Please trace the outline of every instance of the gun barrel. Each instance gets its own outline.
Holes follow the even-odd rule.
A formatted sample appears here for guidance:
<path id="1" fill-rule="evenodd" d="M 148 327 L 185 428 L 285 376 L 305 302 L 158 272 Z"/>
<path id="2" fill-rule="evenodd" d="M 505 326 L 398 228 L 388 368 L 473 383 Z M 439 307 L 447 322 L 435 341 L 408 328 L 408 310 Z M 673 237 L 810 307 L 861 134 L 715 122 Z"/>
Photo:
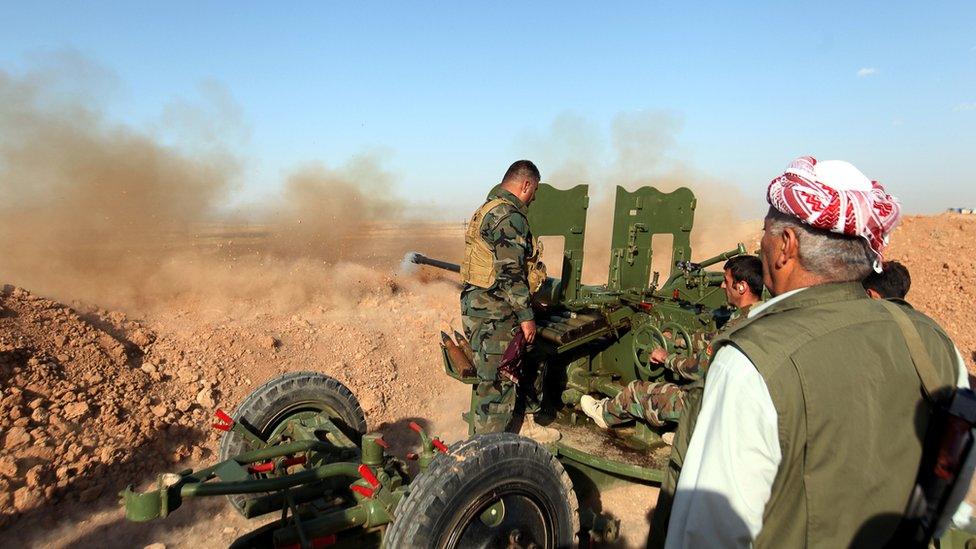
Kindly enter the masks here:
<path id="1" fill-rule="evenodd" d="M 698 265 L 699 268 L 706 268 L 719 262 L 724 261 L 736 256 L 746 254 L 745 244 L 739 243 L 736 248 L 700 262 Z"/>
<path id="2" fill-rule="evenodd" d="M 453 272 L 460 273 L 460 265 L 427 257 L 419 253 L 411 252 L 407 256 L 408 261 L 417 264 L 426 265 Z"/>

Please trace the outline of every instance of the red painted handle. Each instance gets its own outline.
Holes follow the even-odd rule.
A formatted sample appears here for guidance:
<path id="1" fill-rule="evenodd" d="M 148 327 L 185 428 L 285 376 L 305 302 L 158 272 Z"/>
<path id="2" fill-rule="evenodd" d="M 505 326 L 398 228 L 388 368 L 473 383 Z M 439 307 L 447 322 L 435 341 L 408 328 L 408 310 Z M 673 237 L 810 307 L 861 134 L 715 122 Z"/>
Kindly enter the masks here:
<path id="1" fill-rule="evenodd" d="M 373 496 L 374 491 L 366 487 L 359 485 L 355 484 L 350 487 L 354 491 L 365 497 L 369 498 Z"/>
<path id="2" fill-rule="evenodd" d="M 380 483 L 369 467 L 369 466 L 363 464 L 359 466 L 358 470 L 362 478 L 375 488 L 379 488 Z"/>
<path id="3" fill-rule="evenodd" d="M 253 465 L 248 468 L 248 472 L 253 474 L 270 472 L 274 470 L 274 463 L 269 461 L 264 463 Z"/>
<path id="4" fill-rule="evenodd" d="M 216 417 L 220 420 L 220 423 L 212 423 L 213 428 L 223 431 L 230 431 L 234 424 L 234 420 L 221 409 L 217 409 L 215 412 Z"/>
<path id="5" fill-rule="evenodd" d="M 248 472 L 253 474 L 270 472 L 275 469 L 275 465 L 273 461 L 266 462 L 254 465 L 248 467 Z M 282 469 L 292 466 L 306 463 L 306 459 L 305 455 L 284 459 L 281 465 Z"/>

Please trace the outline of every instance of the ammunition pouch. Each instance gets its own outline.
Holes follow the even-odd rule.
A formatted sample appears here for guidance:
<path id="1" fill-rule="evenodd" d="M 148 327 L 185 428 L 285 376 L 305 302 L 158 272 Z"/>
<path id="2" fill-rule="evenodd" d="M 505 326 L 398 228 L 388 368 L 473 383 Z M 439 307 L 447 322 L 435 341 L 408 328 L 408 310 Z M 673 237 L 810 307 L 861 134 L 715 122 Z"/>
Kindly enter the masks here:
<path id="1" fill-rule="evenodd" d="M 445 372 L 451 377 L 465 384 L 474 385 L 481 381 L 474 370 L 472 364 L 459 360 L 456 354 L 450 352 L 448 348 L 442 345 L 441 349 L 442 353 L 442 358 Z"/>

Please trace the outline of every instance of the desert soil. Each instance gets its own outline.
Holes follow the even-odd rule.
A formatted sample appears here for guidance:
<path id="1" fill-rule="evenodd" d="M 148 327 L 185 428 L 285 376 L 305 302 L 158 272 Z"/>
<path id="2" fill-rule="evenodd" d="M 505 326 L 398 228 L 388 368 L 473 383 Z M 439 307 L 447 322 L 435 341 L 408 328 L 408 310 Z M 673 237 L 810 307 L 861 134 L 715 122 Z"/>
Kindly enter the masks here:
<path id="1" fill-rule="evenodd" d="M 137 525 L 123 520 L 116 494 L 127 484 L 146 487 L 156 473 L 204 464 L 215 457 L 219 433 L 209 428 L 214 408 L 232 409 L 246 394 L 272 377 L 288 371 L 312 370 L 327 373 L 349 386 L 362 402 L 370 429 L 382 431 L 400 456 L 417 447 L 407 423 L 417 421 L 449 441 L 466 435 L 460 414 L 467 404 L 467 388 L 442 374 L 437 343 L 440 330 L 459 329 L 457 286 L 452 278 L 429 270 L 399 271 L 398 260 L 408 249 L 433 250 L 448 260 L 460 255 L 460 233 L 454 226 L 409 236 L 393 227 L 374 233 L 370 255 L 322 264 L 236 261 L 187 265 L 186 292 L 168 292 L 165 299 L 80 302 L 63 290 L 38 291 L 19 280 L 0 291 L 0 533 L 5 545 L 48 546 L 193 547 L 208 543 L 225 545 L 254 525 L 237 516 L 221 499 L 190 502 L 166 520 Z M 971 329 L 976 313 L 976 215 L 909 216 L 895 233 L 887 256 L 907 264 L 914 280 L 908 300 L 947 329 L 974 372 L 976 334 Z M 603 509 L 622 520 L 623 546 L 642 545 L 657 495 L 656 487 L 614 488 L 603 495 Z M 733 246 L 733 242 L 702 249 L 702 255 Z M 197 281 L 199 272 L 207 272 L 207 285 Z"/>

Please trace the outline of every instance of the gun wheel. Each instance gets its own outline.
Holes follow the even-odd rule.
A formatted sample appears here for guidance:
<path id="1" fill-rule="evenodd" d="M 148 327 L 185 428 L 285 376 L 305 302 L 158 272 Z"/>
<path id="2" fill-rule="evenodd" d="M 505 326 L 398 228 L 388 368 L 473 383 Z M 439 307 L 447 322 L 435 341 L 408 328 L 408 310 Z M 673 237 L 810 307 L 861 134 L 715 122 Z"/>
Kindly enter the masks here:
<path id="1" fill-rule="evenodd" d="M 580 528 L 577 499 L 568 475 L 555 457 L 537 442 L 511 433 L 480 435 L 453 445 L 448 454 L 438 456 L 411 486 L 410 495 L 399 503 L 395 520 L 387 532 L 386 543 L 388 547 L 448 548 L 489 547 L 520 547 L 551 548 L 574 546 Z"/>
<path id="2" fill-rule="evenodd" d="M 327 414 L 338 427 L 357 444 L 366 430 L 365 416 L 359 402 L 349 389 L 336 379 L 317 372 L 292 372 L 272 379 L 249 394 L 231 415 L 234 420 L 246 426 L 263 440 L 270 440 L 284 425 L 288 420 L 306 417 L 321 413 Z M 250 442 L 239 433 L 230 430 L 222 436 L 217 459 L 223 461 L 253 449 Z M 264 494 L 234 494 L 226 497 L 238 512 L 244 515 L 246 502 Z"/>

